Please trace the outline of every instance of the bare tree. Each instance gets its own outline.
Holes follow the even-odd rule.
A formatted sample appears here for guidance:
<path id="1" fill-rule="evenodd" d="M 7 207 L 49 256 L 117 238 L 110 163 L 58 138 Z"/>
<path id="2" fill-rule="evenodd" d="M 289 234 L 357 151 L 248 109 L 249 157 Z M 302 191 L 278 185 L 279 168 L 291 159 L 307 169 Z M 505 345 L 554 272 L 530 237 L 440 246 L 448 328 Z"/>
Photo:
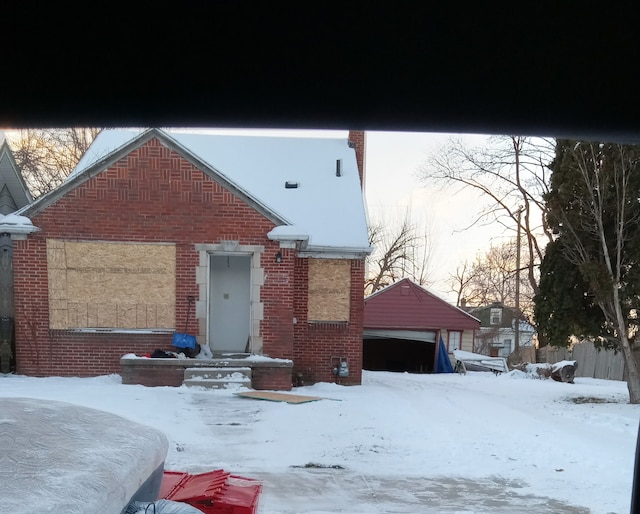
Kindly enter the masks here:
<path id="1" fill-rule="evenodd" d="M 22 129 L 12 143 L 16 161 L 34 198 L 45 194 L 58 186 L 69 175 L 100 131 L 100 128 L 66 128 L 62 129 Z"/>
<path id="2" fill-rule="evenodd" d="M 466 259 L 462 264 L 457 267 L 455 274 L 451 274 L 449 278 L 450 291 L 456 295 L 456 306 L 463 307 L 468 303 L 473 304 L 478 304 L 480 299 L 473 296 L 471 285 L 474 279 L 474 269 L 471 263 Z"/>
<path id="3" fill-rule="evenodd" d="M 460 138 L 452 138 L 422 166 L 419 173 L 423 181 L 440 183 L 444 187 L 475 190 L 488 200 L 487 207 L 476 213 L 476 218 L 469 228 L 476 225 L 500 224 L 510 231 L 520 230 L 526 244 L 525 261 L 527 265 L 524 271 L 531 289 L 535 292 L 538 286 L 537 267 L 541 261 L 546 243 L 552 240 L 552 233 L 545 216 L 546 209 L 543 197 L 549 190 L 549 171 L 547 166 L 554 156 L 555 140 L 517 136 L 489 137 L 487 147 L 468 148 Z"/>
<path id="4" fill-rule="evenodd" d="M 450 275 L 452 290 L 457 294 L 459 303 L 463 297 L 467 305 L 481 306 L 496 302 L 512 306 L 516 305 L 516 282 L 520 280 L 519 298 L 518 302 L 521 313 L 531 320 L 533 312 L 533 291 L 526 277 L 519 276 L 517 272 L 517 248 L 514 239 L 500 244 L 492 245 L 486 253 L 477 255 L 475 260 L 471 263 L 465 261 L 457 270 L 456 275 Z M 524 263 L 523 269 L 528 269 L 528 263 Z M 536 269 L 536 281 L 538 273 Z"/>
<path id="5" fill-rule="evenodd" d="M 428 278 L 428 266 L 430 251 L 430 239 L 427 234 L 420 231 L 416 222 L 412 221 L 410 209 L 407 209 L 400 223 L 396 224 L 389 220 L 381 220 L 369 225 L 369 237 L 370 243 L 375 249 L 367 261 L 368 272 L 365 281 L 365 294 L 370 294 L 404 277 L 408 277 L 421 285 L 426 285 Z"/>

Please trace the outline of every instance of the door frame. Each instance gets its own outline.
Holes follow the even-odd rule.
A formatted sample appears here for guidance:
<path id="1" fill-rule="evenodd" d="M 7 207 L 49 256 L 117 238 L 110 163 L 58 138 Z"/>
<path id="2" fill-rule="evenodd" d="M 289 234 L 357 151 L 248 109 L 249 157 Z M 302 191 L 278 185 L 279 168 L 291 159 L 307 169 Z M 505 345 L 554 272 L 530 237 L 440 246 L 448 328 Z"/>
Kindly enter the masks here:
<path id="1" fill-rule="evenodd" d="M 196 316 L 198 320 L 198 333 L 196 337 L 199 344 L 208 348 L 212 352 L 210 337 L 210 321 L 209 316 L 210 302 L 211 256 L 250 256 L 250 310 L 249 353 L 261 355 L 263 351 L 263 340 L 261 328 L 264 312 L 264 306 L 261 300 L 261 289 L 264 284 L 265 272 L 261 265 L 261 257 L 264 252 L 264 245 L 240 245 L 238 241 L 223 241 L 219 244 L 196 244 L 195 248 L 199 255 L 199 263 L 196 269 L 196 277 L 199 293 L 196 303 Z"/>

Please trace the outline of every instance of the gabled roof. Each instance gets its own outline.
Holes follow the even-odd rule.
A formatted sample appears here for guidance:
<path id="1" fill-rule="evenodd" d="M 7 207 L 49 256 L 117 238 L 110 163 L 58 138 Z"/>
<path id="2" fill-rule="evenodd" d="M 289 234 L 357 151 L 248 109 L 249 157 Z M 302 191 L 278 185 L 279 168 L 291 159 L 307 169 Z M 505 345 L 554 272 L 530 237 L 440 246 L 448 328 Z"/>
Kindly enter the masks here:
<path id="1" fill-rule="evenodd" d="M 349 147 L 347 139 L 325 138 L 219 135 L 193 131 L 154 129 L 105 130 L 101 132 L 66 181 L 57 189 L 39 199 L 20 214 L 33 215 L 63 196 L 70 190 L 104 170 L 132 151 L 154 138 L 175 151 L 278 225 L 269 235 L 274 240 L 299 241 L 305 245 L 308 252 L 336 251 L 370 253 L 364 197 L 358 172 L 355 151 Z"/>
<path id="2" fill-rule="evenodd" d="M 490 309 L 494 308 L 498 308 L 512 312 L 516 309 L 506 306 L 504 303 L 497 301 L 491 303 L 484 305 L 469 307 L 468 306 L 469 312 L 481 312 Z"/>
<path id="3" fill-rule="evenodd" d="M 513 320 L 516 316 L 516 309 L 505 305 L 504 303 L 498 301 L 485 305 L 468 308 L 468 312 L 476 316 L 480 319 L 483 329 L 507 328 L 509 329 L 513 328 Z M 537 329 L 521 316 L 520 322 L 520 332 L 526 332 L 535 333 Z M 495 308 L 501 309 L 503 315 L 501 316 L 499 324 L 493 324 L 491 321 L 491 310 Z"/>
<path id="4" fill-rule="evenodd" d="M 0 214 L 9 214 L 31 203 L 32 197 L 21 173 L 18 167 L 12 152 L 6 140 L 0 138 Z"/>
<path id="5" fill-rule="evenodd" d="M 436 296 L 407 278 L 405 278 L 365 298 L 364 304 L 364 329 L 404 329 L 414 330 L 443 329 L 460 330 L 480 328 L 480 321 L 471 315 Z"/>

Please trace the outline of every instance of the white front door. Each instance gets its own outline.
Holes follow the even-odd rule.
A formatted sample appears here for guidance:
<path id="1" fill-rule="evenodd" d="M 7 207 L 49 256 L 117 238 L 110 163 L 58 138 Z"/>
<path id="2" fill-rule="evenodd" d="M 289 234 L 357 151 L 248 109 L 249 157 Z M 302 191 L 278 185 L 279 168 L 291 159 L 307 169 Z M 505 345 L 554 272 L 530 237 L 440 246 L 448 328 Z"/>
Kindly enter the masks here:
<path id="1" fill-rule="evenodd" d="M 211 255 L 210 259 L 209 332 L 210 349 L 214 352 L 243 353 L 248 351 L 251 334 L 251 255 Z"/>

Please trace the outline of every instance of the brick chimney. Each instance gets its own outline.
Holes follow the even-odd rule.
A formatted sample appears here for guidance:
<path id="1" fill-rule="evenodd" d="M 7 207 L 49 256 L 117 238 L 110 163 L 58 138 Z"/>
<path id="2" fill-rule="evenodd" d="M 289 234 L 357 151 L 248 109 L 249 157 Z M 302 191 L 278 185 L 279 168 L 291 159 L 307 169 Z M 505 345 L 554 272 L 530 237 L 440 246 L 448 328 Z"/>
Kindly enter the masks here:
<path id="1" fill-rule="evenodd" d="M 365 171 L 365 131 L 349 130 L 348 138 L 349 146 L 355 149 L 356 157 L 362 190 L 364 190 Z"/>

